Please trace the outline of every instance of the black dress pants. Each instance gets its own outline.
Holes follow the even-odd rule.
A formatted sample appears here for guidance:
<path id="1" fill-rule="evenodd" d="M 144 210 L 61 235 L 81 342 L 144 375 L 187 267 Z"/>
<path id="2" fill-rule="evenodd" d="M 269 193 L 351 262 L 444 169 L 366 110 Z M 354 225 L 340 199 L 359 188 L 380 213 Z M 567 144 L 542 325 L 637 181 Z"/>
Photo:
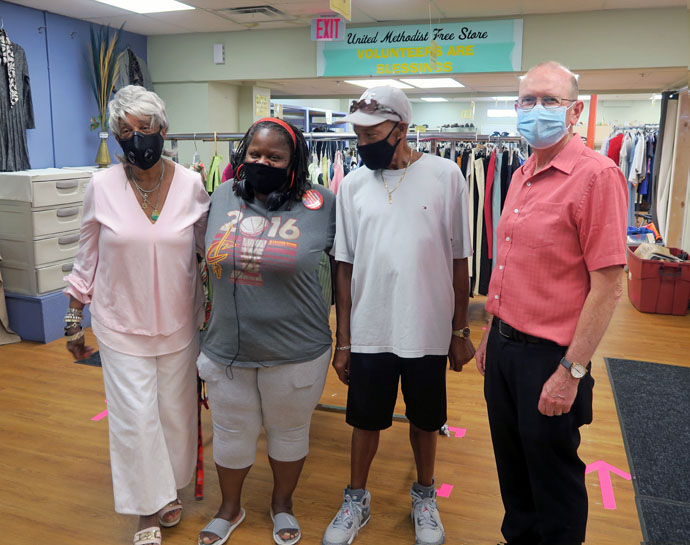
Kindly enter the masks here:
<path id="1" fill-rule="evenodd" d="M 578 456 L 577 451 L 580 441 L 579 426 L 592 421 L 592 390 L 594 381 L 589 373 L 580 381 L 576 398 L 570 412 L 561 416 L 547 417 L 538 412 L 538 403 L 543 385 L 556 370 L 567 349 L 554 343 L 530 343 L 506 338 L 493 325 L 487 344 L 485 380 L 484 390 L 502 498 L 505 510 L 502 533 L 509 545 L 574 545 L 584 543 L 588 510 L 588 501 L 585 486 L 585 465 Z"/>

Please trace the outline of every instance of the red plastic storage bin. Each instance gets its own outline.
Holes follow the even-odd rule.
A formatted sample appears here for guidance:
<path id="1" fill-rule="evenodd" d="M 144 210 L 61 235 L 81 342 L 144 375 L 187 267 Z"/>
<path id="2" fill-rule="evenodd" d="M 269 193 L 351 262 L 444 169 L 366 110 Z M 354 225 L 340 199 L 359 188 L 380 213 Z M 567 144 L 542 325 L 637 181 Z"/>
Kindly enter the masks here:
<path id="1" fill-rule="evenodd" d="M 634 254 L 636 247 L 628 246 L 628 295 L 633 305 L 641 312 L 663 314 L 686 315 L 690 301 L 690 261 L 682 262 L 671 262 L 656 260 L 644 260 Z M 680 254 L 681 250 L 674 248 L 668 248 L 675 257 Z"/>

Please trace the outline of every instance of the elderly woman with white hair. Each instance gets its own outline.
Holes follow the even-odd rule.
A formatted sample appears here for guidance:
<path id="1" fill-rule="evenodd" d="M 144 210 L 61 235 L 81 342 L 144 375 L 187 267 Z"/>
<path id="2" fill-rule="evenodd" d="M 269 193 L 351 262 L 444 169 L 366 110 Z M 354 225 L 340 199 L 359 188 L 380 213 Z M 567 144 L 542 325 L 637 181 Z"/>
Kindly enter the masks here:
<path id="1" fill-rule="evenodd" d="M 119 165 L 94 173 L 85 195 L 79 250 L 65 290 L 70 299 L 66 319 L 67 348 L 78 360 L 92 351 L 85 345 L 80 323 L 84 305 L 90 304 L 93 330 L 98 340 L 108 407 L 111 464 L 116 513 L 139 515 L 138 531 L 134 535 L 134 545 L 160 545 L 160 528 L 177 525 L 183 512 L 177 491 L 189 484 L 195 471 L 197 439 L 196 420 L 196 359 L 199 352 L 199 327 L 203 320 L 203 301 L 196 255 L 203 252 L 209 200 L 199 175 L 161 157 L 168 124 L 164 103 L 156 94 L 138 86 L 126 86 L 116 94 L 110 104 L 110 127 L 123 151 Z"/>

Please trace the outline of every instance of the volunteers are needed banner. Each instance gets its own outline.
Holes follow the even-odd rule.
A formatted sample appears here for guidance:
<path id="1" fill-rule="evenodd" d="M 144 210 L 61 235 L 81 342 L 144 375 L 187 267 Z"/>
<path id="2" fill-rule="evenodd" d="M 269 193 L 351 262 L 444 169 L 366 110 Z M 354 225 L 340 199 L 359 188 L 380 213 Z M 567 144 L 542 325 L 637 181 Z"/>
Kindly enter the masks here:
<path id="1" fill-rule="evenodd" d="M 392 76 L 486 72 L 521 71 L 523 21 L 518 19 L 460 23 L 426 24 L 382 27 L 348 28 L 346 40 L 339 42 L 317 42 L 317 77 L 350 76 Z M 436 66 L 431 60 L 431 52 L 436 53 Z M 434 52 L 430 47 L 433 40 L 436 44 Z"/>

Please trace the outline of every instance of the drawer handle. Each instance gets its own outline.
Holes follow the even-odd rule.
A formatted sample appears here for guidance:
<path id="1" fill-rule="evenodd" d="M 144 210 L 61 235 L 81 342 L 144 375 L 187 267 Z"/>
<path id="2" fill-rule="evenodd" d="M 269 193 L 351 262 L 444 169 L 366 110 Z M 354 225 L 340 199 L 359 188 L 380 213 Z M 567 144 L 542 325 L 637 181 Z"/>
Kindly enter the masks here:
<path id="1" fill-rule="evenodd" d="M 68 263 L 70 264 L 63 264 L 61 268 L 63 272 L 68 272 L 72 271 L 73 267 L 73 263 Z"/>
<path id="2" fill-rule="evenodd" d="M 79 234 L 74 234 L 72 235 L 62 236 L 58 238 L 58 244 L 61 245 L 73 244 L 79 240 Z"/>
<path id="3" fill-rule="evenodd" d="M 68 189 L 72 189 L 78 186 L 79 182 L 75 180 L 73 181 L 60 181 L 56 182 L 56 188 L 61 190 Z"/>
<path id="4" fill-rule="evenodd" d="M 78 215 L 79 211 L 79 207 L 73 207 L 69 208 L 57 209 L 57 216 L 60 217 L 68 217 Z"/>

